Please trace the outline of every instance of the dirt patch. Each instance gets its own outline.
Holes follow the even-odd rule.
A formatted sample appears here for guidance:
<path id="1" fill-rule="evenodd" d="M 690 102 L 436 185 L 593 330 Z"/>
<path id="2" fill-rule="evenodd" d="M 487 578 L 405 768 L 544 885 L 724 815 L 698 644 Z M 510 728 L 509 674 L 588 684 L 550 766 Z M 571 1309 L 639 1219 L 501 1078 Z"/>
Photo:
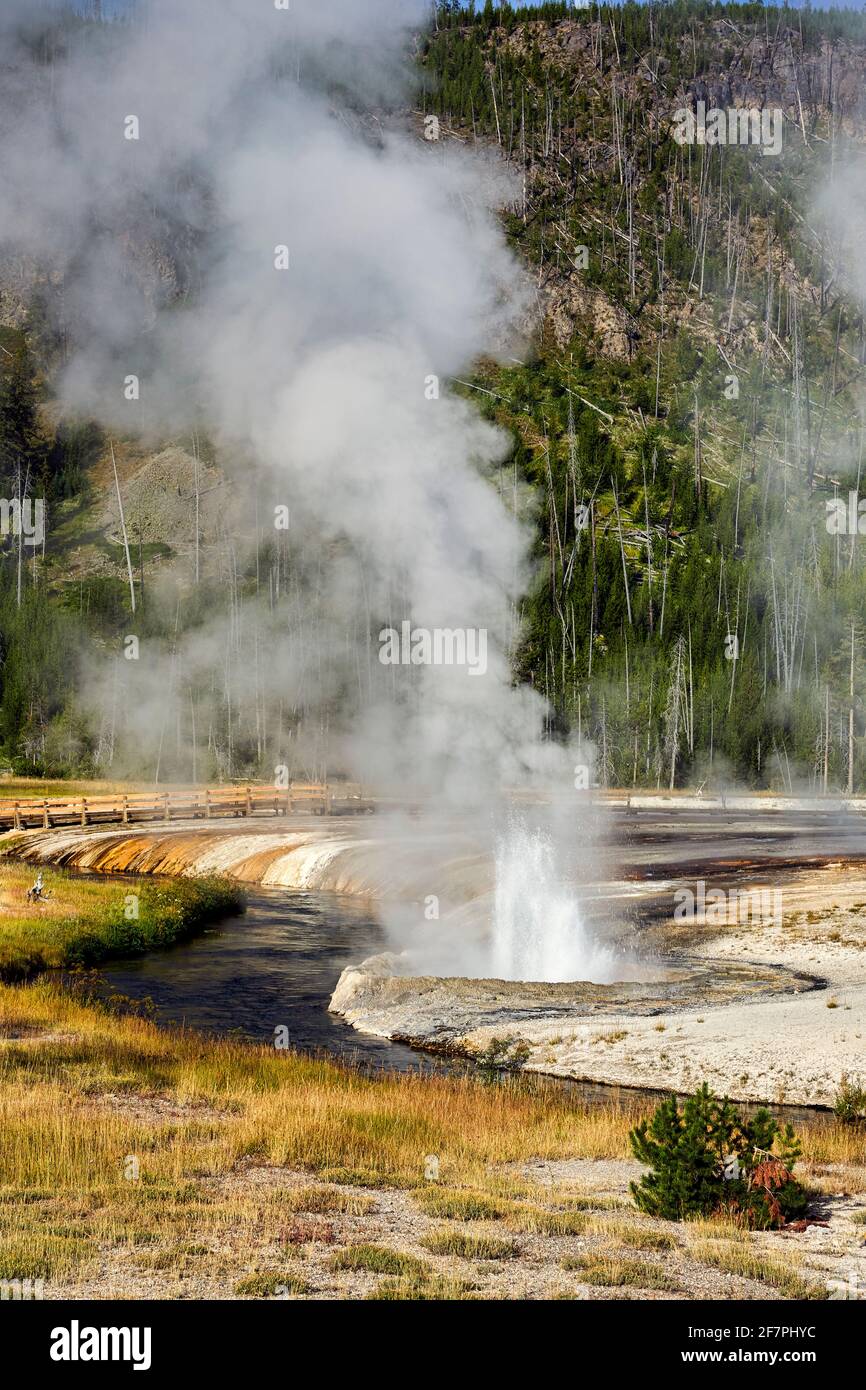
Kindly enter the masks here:
<path id="1" fill-rule="evenodd" d="M 391 1276 L 369 1265 L 401 1261 L 424 1270 L 424 1279 L 457 1289 L 460 1296 L 485 1299 L 659 1299 L 780 1298 L 778 1287 L 714 1267 L 702 1260 L 697 1228 L 643 1217 L 628 1202 L 628 1182 L 640 1171 L 639 1165 L 621 1161 L 568 1160 L 520 1165 L 520 1198 L 500 1198 L 497 1219 L 455 1221 L 425 1214 L 421 1203 L 430 1185 L 409 1191 L 330 1183 L 295 1169 L 245 1165 L 226 1177 L 200 1185 L 221 1215 L 211 1233 L 142 1249 L 104 1247 L 86 1277 L 46 1287 L 48 1298 L 237 1298 L 239 1286 L 272 1287 L 260 1296 L 334 1300 L 376 1297 Z M 862 1227 L 850 1218 L 866 1208 L 864 1198 L 829 1200 L 822 1213 L 829 1227 L 809 1227 L 805 1233 L 739 1233 L 736 1244 L 785 1262 L 822 1295 L 829 1281 L 864 1279 Z M 548 1235 L 525 1229 L 528 1213 L 573 1213 L 574 1232 Z M 481 1255 L 432 1253 L 445 1233 L 457 1249 L 480 1250 Z M 587 1281 L 581 1270 L 594 1271 L 593 1276 L 628 1281 L 608 1284 Z M 328 1203 L 321 1193 L 330 1194 L 335 1210 L 317 1210 Z M 484 1250 L 501 1253 L 484 1259 Z"/>

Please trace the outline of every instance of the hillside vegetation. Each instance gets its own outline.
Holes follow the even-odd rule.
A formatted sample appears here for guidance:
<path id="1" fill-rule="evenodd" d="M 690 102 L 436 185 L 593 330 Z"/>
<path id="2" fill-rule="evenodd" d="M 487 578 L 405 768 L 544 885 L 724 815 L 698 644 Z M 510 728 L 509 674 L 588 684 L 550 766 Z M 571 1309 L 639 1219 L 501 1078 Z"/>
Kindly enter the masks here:
<path id="1" fill-rule="evenodd" d="M 515 674 L 549 697 L 551 737 L 577 736 L 593 745 L 596 777 L 602 784 L 709 785 L 734 779 L 756 787 L 861 790 L 866 780 L 863 558 L 859 535 L 828 531 L 827 501 L 862 489 L 864 323 L 855 283 L 858 219 L 827 181 L 855 189 L 863 151 L 866 20 L 858 13 L 695 3 L 461 8 L 443 3 L 422 43 L 414 122 L 435 113 L 441 140 L 496 145 L 515 172 L 515 203 L 501 217 L 536 294 L 532 346 L 524 364 L 480 362 L 471 378 L 451 386 L 511 433 L 515 446 L 497 481 L 502 497 L 516 497 L 535 528 L 536 582 L 525 600 Z M 46 306 L 50 291 L 36 275 L 26 303 L 7 284 L 0 292 L 0 471 L 7 496 L 45 496 L 51 524 L 42 548 L 4 540 L 0 592 L 0 737 L 8 765 L 21 774 L 153 775 L 154 767 L 118 761 L 110 693 L 95 719 L 81 673 L 87 654 L 115 651 L 129 627 L 130 587 L 138 595 L 138 630 L 172 644 L 217 612 L 240 633 L 245 604 L 303 605 L 303 579 L 293 578 L 294 551 L 272 542 L 236 548 L 217 499 L 208 518 L 198 507 L 198 491 L 218 489 L 223 465 L 205 437 L 168 442 L 149 456 L 130 441 L 117 441 L 116 465 L 130 493 L 131 580 L 112 503 L 114 481 L 107 440 L 93 423 L 62 418 L 53 395 L 65 348 Z M 304 711 L 293 707 L 266 710 L 239 638 L 211 683 L 206 726 L 192 708 L 200 692 L 188 675 L 190 712 L 160 739 L 156 776 L 250 775 L 273 768 Z M 671 136 L 675 111 L 701 100 L 709 107 L 750 106 L 783 112 L 781 152 L 770 156 L 753 145 L 678 144 Z"/>
<path id="2" fill-rule="evenodd" d="M 506 218 L 509 235 L 534 276 L 545 320 L 534 358 L 523 368 L 489 366 L 479 373 L 478 406 L 517 435 L 512 467 L 532 481 L 538 496 L 539 582 L 527 606 L 520 672 L 549 695 L 559 727 L 583 727 L 596 742 L 601 782 L 670 784 L 734 776 L 756 786 L 861 787 L 863 569 L 858 536 L 828 534 L 827 499 L 859 491 L 862 459 L 863 315 L 845 280 L 855 228 L 820 216 L 820 196 L 830 166 L 852 178 L 862 149 L 866 24 L 852 12 L 790 12 L 759 7 L 675 4 L 574 10 L 555 5 L 484 11 L 469 20 L 450 5 L 428 43 L 424 59 L 433 79 L 423 99 L 454 138 L 496 141 L 521 174 L 521 197 Z M 780 108 L 785 117 L 779 157 L 750 146 L 679 145 L 670 134 L 675 111 L 704 104 Z"/>

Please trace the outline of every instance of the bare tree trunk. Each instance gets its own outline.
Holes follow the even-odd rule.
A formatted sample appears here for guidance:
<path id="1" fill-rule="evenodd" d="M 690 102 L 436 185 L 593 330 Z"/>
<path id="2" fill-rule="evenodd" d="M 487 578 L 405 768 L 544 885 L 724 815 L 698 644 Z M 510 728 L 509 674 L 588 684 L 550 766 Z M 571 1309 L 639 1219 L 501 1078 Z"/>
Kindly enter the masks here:
<path id="1" fill-rule="evenodd" d="M 197 757 L 196 734 L 195 703 L 192 685 L 189 686 L 191 727 L 192 781 L 194 786 L 197 782 Z"/>
<path id="2" fill-rule="evenodd" d="M 199 456 L 197 435 L 193 436 L 194 466 L 195 504 L 195 582 L 198 587 L 200 579 L 200 496 L 199 473 Z"/>
<path id="3" fill-rule="evenodd" d="M 136 613 L 136 605 L 133 575 L 127 534 L 114 450 L 112 441 L 110 447 L 119 511 L 129 582 L 132 614 Z"/>
<path id="4" fill-rule="evenodd" d="M 855 626 L 852 618 L 851 629 L 851 646 L 849 692 L 848 743 L 848 776 L 847 789 L 849 797 L 853 795 L 854 787 L 854 663 L 855 641 Z"/>
<path id="5" fill-rule="evenodd" d="M 642 469 L 644 492 L 644 501 L 646 536 L 647 564 L 648 569 L 647 578 L 648 612 L 649 630 L 652 635 L 654 628 L 654 616 L 652 590 L 653 577 L 652 556 L 652 548 L 648 507 L 648 500 L 645 465 L 642 458 Z"/>
<path id="6" fill-rule="evenodd" d="M 619 506 L 615 480 L 611 478 L 617 518 L 621 553 L 625 593 L 629 625 L 632 626 L 632 615 L 628 579 L 628 575 L 624 550 L 624 544 Z"/>
<path id="7" fill-rule="evenodd" d="M 823 792 L 826 796 L 828 790 L 829 758 L 830 732 L 830 698 L 829 685 L 825 685 L 825 719 L 824 742 L 823 769 Z"/>
<path id="8" fill-rule="evenodd" d="M 502 141 L 495 87 L 495 67 L 490 76 L 490 82 L 494 108 L 496 123 L 498 144 L 501 148 Z"/>

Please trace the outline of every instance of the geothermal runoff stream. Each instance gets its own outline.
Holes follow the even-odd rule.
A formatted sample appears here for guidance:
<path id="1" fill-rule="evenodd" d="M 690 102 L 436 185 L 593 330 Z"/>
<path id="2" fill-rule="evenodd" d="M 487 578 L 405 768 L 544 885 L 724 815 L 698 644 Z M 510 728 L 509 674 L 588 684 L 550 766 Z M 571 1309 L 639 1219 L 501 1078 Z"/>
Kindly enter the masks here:
<path id="1" fill-rule="evenodd" d="M 359 1033 L 327 1011 L 332 992 L 344 967 L 383 948 L 386 940 L 367 903 L 342 895 L 257 888 L 249 892 L 246 913 L 226 920 L 197 939 L 133 960 L 110 962 L 100 968 L 107 992 L 154 1002 L 158 1023 L 186 1026 L 222 1036 L 233 1032 L 251 1041 L 273 1045 L 278 1028 L 290 1048 L 331 1053 L 350 1063 L 399 1070 L 436 1065 L 424 1053 L 385 1039 Z"/>
<path id="2" fill-rule="evenodd" d="M 108 989 L 156 1002 L 158 1019 L 271 1042 L 281 1029 L 290 1046 L 338 1053 L 353 1061 L 390 1067 L 425 1066 L 424 1054 L 475 1056 L 503 1037 L 521 1045 L 531 1070 L 574 1080 L 658 1089 L 693 1089 L 697 1076 L 740 1100 L 823 1106 L 831 1104 L 839 1076 L 862 1054 L 863 993 L 859 954 L 846 945 L 847 925 L 866 904 L 866 861 L 861 807 L 756 802 L 715 806 L 660 798 L 652 806 L 607 808 L 605 836 L 579 851 L 566 874 L 539 819 L 517 816 L 482 835 L 467 823 L 383 816 L 275 821 L 26 831 L 14 851 L 30 861 L 111 874 L 229 873 L 249 886 L 250 910 L 183 946 L 105 968 Z M 743 891 L 762 907 L 757 917 L 676 921 L 675 906 L 683 895 L 739 903 Z"/>
<path id="3" fill-rule="evenodd" d="M 340 892 L 259 887 L 248 891 L 247 912 L 228 919 L 196 939 L 139 959 L 109 962 L 101 967 L 107 992 L 154 1002 L 157 1021 L 223 1034 L 236 1032 L 256 1042 L 272 1042 L 277 1029 L 284 1029 L 289 1046 L 331 1052 L 353 1062 L 399 1069 L 433 1065 L 425 1052 L 354 1030 L 327 1010 L 342 970 L 390 947 L 388 934 L 368 898 Z M 555 878 L 553 849 L 548 836 L 515 823 L 497 842 L 494 873 L 493 915 L 486 949 L 473 956 L 474 971 L 510 981 L 616 980 L 618 954 L 598 944 L 584 925 L 575 891 Z M 336 840 L 324 845 L 304 845 L 296 851 L 302 874 L 314 879 L 345 842 Z M 237 857 L 239 836 L 230 837 Z"/>

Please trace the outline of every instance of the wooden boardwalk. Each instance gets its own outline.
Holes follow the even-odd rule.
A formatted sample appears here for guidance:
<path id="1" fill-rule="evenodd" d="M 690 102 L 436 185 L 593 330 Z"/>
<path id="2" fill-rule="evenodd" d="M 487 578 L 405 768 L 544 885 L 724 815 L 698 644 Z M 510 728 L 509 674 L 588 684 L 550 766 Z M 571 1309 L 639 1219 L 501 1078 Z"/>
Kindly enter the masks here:
<path id="1" fill-rule="evenodd" d="M 51 799 L 24 798 L 17 800 L 0 800 L 0 831 L 80 825 L 121 824 L 199 820 L 207 821 L 234 817 L 283 816 L 294 814 L 340 815 L 371 812 L 375 805 L 357 784 L 295 783 L 285 789 L 258 785 L 236 786 Z"/>

